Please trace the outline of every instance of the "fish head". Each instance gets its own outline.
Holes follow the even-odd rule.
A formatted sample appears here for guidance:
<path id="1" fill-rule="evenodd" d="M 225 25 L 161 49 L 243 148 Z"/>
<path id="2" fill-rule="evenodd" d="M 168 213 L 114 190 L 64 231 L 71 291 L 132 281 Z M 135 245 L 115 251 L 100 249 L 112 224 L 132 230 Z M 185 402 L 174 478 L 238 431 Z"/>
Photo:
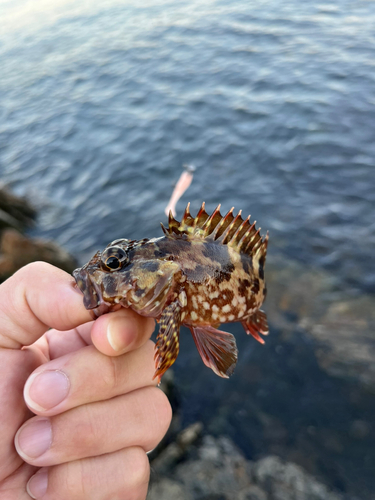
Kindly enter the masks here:
<path id="1" fill-rule="evenodd" d="M 132 266 L 129 256 L 129 250 L 134 242 L 126 239 L 112 241 L 102 252 L 99 251 L 83 266 L 74 270 L 73 275 L 79 288 L 83 294 L 83 300 L 85 308 L 93 311 L 98 316 L 107 312 L 119 309 L 123 306 L 128 307 L 126 296 L 127 292 L 133 288 L 133 279 Z"/>

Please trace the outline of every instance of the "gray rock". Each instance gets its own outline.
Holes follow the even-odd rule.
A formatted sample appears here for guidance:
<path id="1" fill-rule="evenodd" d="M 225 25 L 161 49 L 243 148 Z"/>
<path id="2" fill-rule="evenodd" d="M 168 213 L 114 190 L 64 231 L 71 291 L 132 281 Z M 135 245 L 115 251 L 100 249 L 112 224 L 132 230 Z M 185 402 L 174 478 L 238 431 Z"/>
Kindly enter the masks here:
<path id="1" fill-rule="evenodd" d="M 255 485 L 252 485 L 247 488 L 246 488 L 239 493 L 238 500 L 268 500 L 268 496 L 267 496 L 266 492 L 259 487 Z"/>
<path id="2" fill-rule="evenodd" d="M 176 437 L 176 441 L 172 443 L 159 453 L 152 463 L 155 470 L 159 473 L 165 473 L 173 467 L 186 453 L 188 449 L 199 437 L 202 431 L 203 427 L 202 423 L 198 422 L 191 425 L 179 433 Z"/>
<path id="3" fill-rule="evenodd" d="M 0 281 L 2 281 L 10 276 L 19 269 L 29 263 L 40 260 L 50 263 L 70 273 L 73 271 L 77 264 L 74 258 L 63 249 L 53 242 L 40 239 L 32 239 L 25 236 L 21 233 L 24 229 L 32 225 L 36 216 L 36 212 L 26 199 L 16 196 L 8 191 L 4 186 L 0 186 Z"/>
<path id="4" fill-rule="evenodd" d="M 314 477 L 307 473 L 300 467 L 292 463 L 286 463 L 276 456 L 269 456 L 254 463 L 252 467 L 253 478 L 256 484 L 266 492 L 270 500 L 340 500 L 341 496 L 337 494 L 330 492 L 326 486 L 317 481 Z"/>
<path id="5" fill-rule="evenodd" d="M 200 422 L 196 422 L 185 429 L 178 434 L 177 438 L 177 442 L 182 449 L 185 450 L 190 446 L 195 443 L 201 434 L 203 429 L 203 424 Z"/>
<path id="6" fill-rule="evenodd" d="M 375 297 L 363 295 L 357 298 L 348 297 L 342 292 L 337 291 L 335 278 L 328 273 L 311 269 L 294 262 L 276 260 L 269 262 L 267 272 L 267 285 L 270 292 L 265 305 L 269 321 L 282 331 L 281 339 L 287 341 L 297 329 L 303 330 L 316 341 L 313 347 L 320 367 L 330 375 L 347 380 L 355 380 L 371 392 L 375 392 L 375 365 L 372 361 L 375 357 L 374 331 L 375 327 Z"/>
<path id="7" fill-rule="evenodd" d="M 5 228 L 12 228 L 20 230 L 32 225 L 36 215 L 36 213 L 34 209 L 26 199 L 21 197 L 16 196 L 9 191 L 5 186 L 1 185 L 0 188 L 0 229 Z"/>
<path id="8" fill-rule="evenodd" d="M 152 482 L 148 493 L 147 500 L 193 500 L 193 498 L 184 488 L 181 484 L 168 478 L 164 478 L 157 482 Z"/>
<path id="9" fill-rule="evenodd" d="M 315 321 L 311 320 L 306 329 L 319 343 L 316 349 L 316 356 L 321 367 L 332 376 L 348 379 L 354 379 L 375 393 L 375 366 L 373 362 L 375 355 L 374 333 L 375 325 L 375 297 L 363 296 L 355 299 L 342 301 L 331 304 L 323 317 Z"/>
<path id="10" fill-rule="evenodd" d="M 192 452 L 187 460 L 174 465 L 168 472 L 168 478 L 160 475 L 151 489 L 149 499 L 154 500 L 158 499 L 163 500 L 175 499 L 188 500 L 192 499 L 197 500 L 342 500 L 341 496 L 331 491 L 300 467 L 292 463 L 284 462 L 276 456 L 270 456 L 255 462 L 248 461 L 231 440 L 223 436 L 216 438 L 205 435 L 199 447 Z"/>

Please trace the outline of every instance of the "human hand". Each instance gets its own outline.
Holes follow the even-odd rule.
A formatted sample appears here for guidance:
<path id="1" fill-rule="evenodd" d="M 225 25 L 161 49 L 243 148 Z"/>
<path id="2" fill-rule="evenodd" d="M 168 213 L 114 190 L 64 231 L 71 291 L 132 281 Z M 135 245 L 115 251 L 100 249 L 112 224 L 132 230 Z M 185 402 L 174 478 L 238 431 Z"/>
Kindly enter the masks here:
<path id="1" fill-rule="evenodd" d="M 0 286 L 0 499 L 5 500 L 54 500 L 109 499 L 144 500 L 147 494 L 149 475 L 149 464 L 146 452 L 154 448 L 165 434 L 171 420 L 171 409 L 166 396 L 155 386 L 153 357 L 154 345 L 149 339 L 154 328 L 154 320 L 139 316 L 128 309 L 104 315 L 93 321 L 89 312 L 84 308 L 81 293 L 73 287 L 73 280 L 68 274 L 45 263 L 33 263 L 22 269 Z"/>

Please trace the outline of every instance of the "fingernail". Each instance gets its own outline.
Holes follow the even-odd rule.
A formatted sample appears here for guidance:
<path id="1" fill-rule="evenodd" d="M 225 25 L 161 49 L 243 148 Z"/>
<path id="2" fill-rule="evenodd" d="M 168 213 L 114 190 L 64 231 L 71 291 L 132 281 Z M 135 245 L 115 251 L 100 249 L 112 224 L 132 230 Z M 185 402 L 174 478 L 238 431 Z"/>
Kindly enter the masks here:
<path id="1" fill-rule="evenodd" d="M 70 387 L 70 380 L 64 372 L 57 370 L 45 370 L 47 371 L 30 376 L 25 386 L 24 395 L 25 400 L 30 408 L 40 411 L 51 409 L 64 400 L 68 395 Z"/>
<path id="2" fill-rule="evenodd" d="M 45 494 L 47 490 L 48 484 L 48 473 L 46 469 L 41 469 L 38 473 L 31 477 L 26 486 L 27 492 L 33 499 L 38 499 L 42 498 Z"/>
<path id="3" fill-rule="evenodd" d="M 108 341 L 111 346 L 115 351 L 120 352 L 128 350 L 131 345 L 134 341 L 136 337 L 136 330 L 134 325 L 134 321 L 129 318 L 123 317 L 115 317 L 111 318 L 107 327 L 107 337 Z"/>
<path id="4" fill-rule="evenodd" d="M 15 442 L 16 448 L 19 453 L 33 459 L 40 456 L 50 448 L 52 441 L 52 433 L 51 424 L 49 419 L 38 419 L 24 425 L 16 435 Z"/>

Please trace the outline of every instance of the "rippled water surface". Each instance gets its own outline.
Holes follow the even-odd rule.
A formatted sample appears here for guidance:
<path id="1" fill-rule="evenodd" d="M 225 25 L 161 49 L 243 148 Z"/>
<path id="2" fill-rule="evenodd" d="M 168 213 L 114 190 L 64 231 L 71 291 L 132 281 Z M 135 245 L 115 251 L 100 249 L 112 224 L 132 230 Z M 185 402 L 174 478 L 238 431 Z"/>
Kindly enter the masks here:
<path id="1" fill-rule="evenodd" d="M 375 2 L 339 0 L 321 2 L 222 0 L 157 1 L 57 2 L 0 1 L 0 169 L 2 179 L 21 194 L 27 194 L 41 211 L 36 234 L 56 239 L 84 262 L 94 251 L 117 237 L 139 238 L 162 235 L 158 225 L 183 163 L 193 163 L 198 167 L 192 186 L 177 206 L 180 215 L 188 200 L 196 210 L 203 200 L 211 210 L 220 202 L 227 210 L 233 205 L 254 216 L 262 228 L 270 230 L 270 252 L 328 271 L 334 275 L 340 290 L 375 293 L 375 261 L 372 255 L 375 241 L 375 29 Z"/>

